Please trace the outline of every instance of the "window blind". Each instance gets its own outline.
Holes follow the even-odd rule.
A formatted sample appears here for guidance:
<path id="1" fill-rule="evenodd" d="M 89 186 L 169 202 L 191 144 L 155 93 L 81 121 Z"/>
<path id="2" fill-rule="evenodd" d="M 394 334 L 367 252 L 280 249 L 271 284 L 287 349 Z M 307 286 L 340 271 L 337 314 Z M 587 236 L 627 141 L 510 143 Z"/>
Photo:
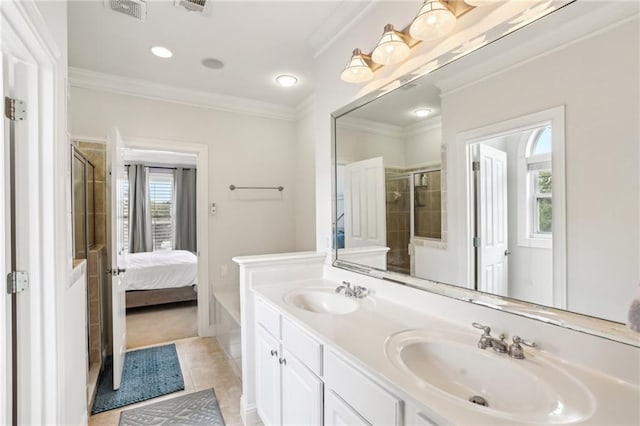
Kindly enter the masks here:
<path id="1" fill-rule="evenodd" d="M 174 245 L 173 237 L 174 235 L 174 221 L 173 204 L 174 200 L 173 187 L 173 175 L 172 170 L 156 169 L 150 168 L 148 174 L 149 193 L 151 206 L 151 211 L 153 251 L 166 250 L 172 250 Z"/>

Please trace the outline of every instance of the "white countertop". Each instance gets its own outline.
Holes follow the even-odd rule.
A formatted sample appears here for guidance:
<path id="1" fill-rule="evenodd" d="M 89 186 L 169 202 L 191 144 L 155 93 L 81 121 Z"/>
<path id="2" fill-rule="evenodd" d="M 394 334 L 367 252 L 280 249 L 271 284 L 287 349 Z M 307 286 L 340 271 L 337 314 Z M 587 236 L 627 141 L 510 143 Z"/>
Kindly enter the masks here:
<path id="1" fill-rule="evenodd" d="M 338 283 L 326 280 L 308 280 L 281 284 L 261 286 L 253 290 L 256 294 L 345 357 L 390 386 L 391 390 L 401 393 L 412 400 L 427 407 L 433 412 L 454 424 L 514 424 L 514 419 L 488 415 L 488 409 L 452 397 L 432 388 L 402 372 L 385 355 L 385 342 L 390 335 L 409 329 L 432 329 L 440 332 L 467 333 L 471 342 L 479 338 L 481 331 L 472 329 L 464 330 L 443 320 L 430 316 L 424 312 L 409 309 L 397 301 L 380 297 L 374 293 L 369 296 L 367 306 L 345 315 L 318 314 L 301 309 L 284 302 L 284 297 L 289 291 L 306 287 L 336 287 Z M 640 424 L 640 387 L 622 381 L 589 369 L 571 364 L 542 351 L 526 348 L 527 357 L 532 360 L 538 359 L 561 367 L 567 374 L 574 377 L 586 387 L 594 398 L 593 413 L 573 424 L 611 425 L 616 424 Z M 506 354 L 499 354 L 488 351 L 506 363 L 512 362 L 519 363 L 528 361 L 509 358 Z M 615 355 L 611 355 L 608 362 L 615 362 Z M 576 348 L 576 350 L 589 350 L 589 348 Z M 515 379 L 512 386 L 519 386 Z"/>

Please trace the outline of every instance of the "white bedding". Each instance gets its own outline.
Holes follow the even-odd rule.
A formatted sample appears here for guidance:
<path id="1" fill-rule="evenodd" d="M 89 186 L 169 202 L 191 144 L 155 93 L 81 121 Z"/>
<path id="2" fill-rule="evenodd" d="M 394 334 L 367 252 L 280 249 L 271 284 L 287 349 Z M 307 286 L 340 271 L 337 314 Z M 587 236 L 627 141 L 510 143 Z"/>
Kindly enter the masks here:
<path id="1" fill-rule="evenodd" d="M 188 286 L 197 283 L 197 257 L 189 251 L 176 250 L 178 251 L 164 251 L 135 253 L 125 255 L 126 281 L 126 290 L 149 290 L 167 288 L 175 288 Z"/>

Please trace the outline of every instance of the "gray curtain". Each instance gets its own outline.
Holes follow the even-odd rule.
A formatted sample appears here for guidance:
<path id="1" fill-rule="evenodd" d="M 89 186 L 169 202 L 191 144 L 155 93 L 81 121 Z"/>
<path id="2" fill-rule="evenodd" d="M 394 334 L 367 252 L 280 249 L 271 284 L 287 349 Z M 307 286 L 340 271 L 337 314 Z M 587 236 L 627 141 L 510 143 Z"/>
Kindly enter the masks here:
<path id="1" fill-rule="evenodd" d="M 131 164 L 128 171 L 129 193 L 129 253 L 144 252 L 148 252 L 153 250 L 151 227 L 151 222 L 150 199 L 148 190 L 147 175 L 145 166 L 140 164 Z"/>
<path id="2" fill-rule="evenodd" d="M 196 238 L 197 231 L 196 226 L 196 169 L 190 169 L 176 168 L 174 176 L 175 212 L 175 250 L 187 250 L 193 252 L 197 251 Z"/>

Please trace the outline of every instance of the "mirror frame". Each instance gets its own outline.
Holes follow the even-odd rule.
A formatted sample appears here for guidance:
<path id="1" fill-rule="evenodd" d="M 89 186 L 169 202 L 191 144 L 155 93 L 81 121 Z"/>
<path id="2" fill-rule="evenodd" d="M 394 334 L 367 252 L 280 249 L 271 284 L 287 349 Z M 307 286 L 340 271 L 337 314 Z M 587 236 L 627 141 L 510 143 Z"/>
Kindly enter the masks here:
<path id="1" fill-rule="evenodd" d="M 338 255 L 337 242 L 337 149 L 336 120 L 357 109 L 432 72 L 446 67 L 461 58 L 457 58 L 428 71 L 409 73 L 404 76 L 385 84 L 331 113 L 332 179 L 332 266 L 397 284 L 497 310 L 606 339 L 635 347 L 640 347 L 640 334 L 632 331 L 625 324 L 574 312 L 541 305 L 509 297 L 495 295 L 454 285 L 378 269 L 340 259 Z M 558 12 L 575 1 L 570 2 L 524 27 L 535 27 L 538 22 Z M 465 54 L 465 56 L 491 46 L 503 36 Z M 506 35 L 508 36 L 518 32 L 521 28 Z"/>

